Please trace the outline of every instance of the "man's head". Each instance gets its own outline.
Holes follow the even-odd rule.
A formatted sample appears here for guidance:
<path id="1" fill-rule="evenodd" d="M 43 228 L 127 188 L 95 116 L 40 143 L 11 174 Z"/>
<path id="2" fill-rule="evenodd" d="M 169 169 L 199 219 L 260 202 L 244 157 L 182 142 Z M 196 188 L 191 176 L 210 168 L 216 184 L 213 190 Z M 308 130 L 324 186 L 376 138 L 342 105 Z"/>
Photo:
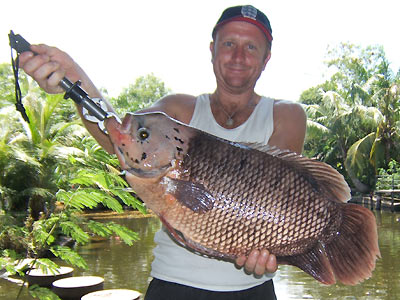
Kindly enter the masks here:
<path id="1" fill-rule="evenodd" d="M 270 50 L 272 43 L 273 38 L 272 35 L 272 29 L 269 21 L 265 14 L 251 5 L 247 5 L 243 6 L 237 6 L 228 8 L 224 11 L 214 27 L 212 34 L 213 39 L 215 40 L 217 32 L 222 26 L 229 22 L 234 21 L 242 21 L 250 23 L 258 27 L 264 34 L 267 40 L 268 45 Z"/>
<path id="2" fill-rule="evenodd" d="M 223 87 L 231 92 L 240 93 L 253 89 L 259 77 L 265 68 L 271 56 L 270 50 L 272 38 L 270 25 L 266 16 L 252 6 L 240 6 L 226 9 L 217 23 L 213 31 L 213 40 L 210 44 L 214 73 L 216 77 L 218 87 Z"/>

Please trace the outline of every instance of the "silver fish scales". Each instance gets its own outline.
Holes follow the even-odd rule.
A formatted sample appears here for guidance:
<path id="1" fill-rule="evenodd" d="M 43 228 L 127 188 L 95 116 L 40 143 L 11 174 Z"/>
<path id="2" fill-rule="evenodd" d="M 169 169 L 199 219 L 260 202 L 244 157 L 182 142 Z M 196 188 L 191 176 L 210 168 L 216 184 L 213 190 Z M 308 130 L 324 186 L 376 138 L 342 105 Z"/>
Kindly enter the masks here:
<path id="1" fill-rule="evenodd" d="M 247 255 L 253 249 L 267 249 L 276 255 L 279 263 L 295 265 L 323 283 L 332 284 L 338 280 L 346 284 L 355 284 L 370 276 L 379 255 L 375 218 L 369 210 L 357 205 L 344 203 L 350 198 L 349 188 L 341 175 L 328 165 L 287 151 L 253 145 L 249 146 L 226 141 L 180 123 L 161 113 L 128 114 L 121 125 L 111 119 L 106 125 L 123 169 L 127 170 L 127 180 L 143 201 L 158 215 L 173 237 L 180 243 L 193 250 L 219 258 L 232 260 L 241 255 Z"/>

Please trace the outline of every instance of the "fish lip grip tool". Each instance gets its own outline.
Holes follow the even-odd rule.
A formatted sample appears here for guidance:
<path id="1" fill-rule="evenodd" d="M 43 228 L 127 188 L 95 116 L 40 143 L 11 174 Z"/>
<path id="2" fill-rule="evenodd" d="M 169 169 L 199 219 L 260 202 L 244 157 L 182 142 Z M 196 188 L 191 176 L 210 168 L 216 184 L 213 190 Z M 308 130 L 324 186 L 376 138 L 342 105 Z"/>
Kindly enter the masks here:
<path id="1" fill-rule="evenodd" d="M 121 122 L 118 116 L 113 112 L 108 111 L 107 105 L 103 99 L 99 98 L 93 98 L 89 97 L 87 93 L 80 87 L 81 82 L 79 81 L 72 83 L 68 78 L 64 77 L 59 83 L 59 86 L 63 88 L 66 92 L 64 96 L 64 100 L 70 98 L 77 104 L 83 106 L 82 112 L 85 119 L 91 122 L 97 123 L 100 129 L 105 133 L 107 133 L 104 126 L 104 122 L 107 118 L 114 117 L 120 122 Z M 11 48 L 15 49 L 18 54 L 28 51 L 32 52 L 36 55 L 30 48 L 30 43 L 25 40 L 22 36 L 18 34 L 14 34 L 11 29 L 9 36 L 10 44 Z"/>

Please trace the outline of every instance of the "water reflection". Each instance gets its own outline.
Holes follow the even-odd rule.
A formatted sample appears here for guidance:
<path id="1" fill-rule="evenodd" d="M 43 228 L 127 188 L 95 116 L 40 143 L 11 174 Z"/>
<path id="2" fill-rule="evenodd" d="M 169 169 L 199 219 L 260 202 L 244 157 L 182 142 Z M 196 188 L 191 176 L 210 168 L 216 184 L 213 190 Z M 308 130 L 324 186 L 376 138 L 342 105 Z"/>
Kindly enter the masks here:
<path id="1" fill-rule="evenodd" d="M 274 280 L 277 294 L 279 300 L 303 299 L 388 300 L 400 299 L 400 213 L 377 212 L 376 216 L 378 227 L 379 241 L 382 258 L 378 262 L 371 278 L 356 286 L 345 286 L 341 284 L 330 286 L 322 285 L 299 269 L 289 266 L 280 266 L 277 276 Z M 87 246 L 79 247 L 78 252 L 85 258 L 90 268 L 84 271 L 76 270 L 75 275 L 97 275 L 105 278 L 105 288 L 123 288 L 134 289 L 144 293 L 147 288 L 151 264 L 153 258 L 152 251 L 154 247 L 153 236 L 161 225 L 157 218 L 126 218 L 114 221 L 127 226 L 139 233 L 141 240 L 129 247 L 119 240 L 113 239 L 94 242 Z M 0 299 L 16 299 L 10 296 L 10 291 L 17 291 L 17 287 L 0 279 Z M 21 300 L 31 299 L 22 296 Z"/>
<path id="2" fill-rule="evenodd" d="M 376 267 L 371 278 L 355 286 L 347 286 L 340 284 L 329 286 L 322 285 L 300 270 L 291 266 L 280 266 L 278 274 L 275 280 L 276 291 L 279 299 L 339 299 L 376 300 L 380 299 L 385 300 L 391 300 L 400 299 L 400 258 L 399 254 L 400 244 L 400 214 L 385 212 L 375 212 L 378 228 L 379 243 L 382 258 L 377 261 Z"/>
<path id="3" fill-rule="evenodd" d="M 152 250 L 155 245 L 153 239 L 155 233 L 160 227 L 160 223 L 158 219 L 154 217 L 148 218 L 128 218 L 113 220 L 115 222 L 123 225 L 138 233 L 141 241 L 135 242 L 131 247 L 119 240 L 114 238 L 107 240 L 93 242 L 89 245 L 78 248 L 79 254 L 87 261 L 89 268 L 83 271 L 77 271 L 76 275 L 95 275 L 104 277 L 104 288 L 124 288 L 137 290 L 143 293 L 147 288 L 150 279 L 149 275 L 153 258 Z"/>

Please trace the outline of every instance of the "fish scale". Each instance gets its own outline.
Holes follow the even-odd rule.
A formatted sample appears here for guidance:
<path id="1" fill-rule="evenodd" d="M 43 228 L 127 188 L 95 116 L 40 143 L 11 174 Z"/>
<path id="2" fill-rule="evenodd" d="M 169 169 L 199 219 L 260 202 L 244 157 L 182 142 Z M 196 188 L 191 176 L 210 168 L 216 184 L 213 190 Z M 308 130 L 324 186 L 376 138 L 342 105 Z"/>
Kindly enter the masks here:
<path id="1" fill-rule="evenodd" d="M 215 189 L 222 194 L 226 194 L 231 197 L 233 202 L 241 200 L 239 196 L 241 194 L 235 181 L 243 182 L 242 178 L 236 179 L 232 177 L 227 180 L 222 176 L 223 183 L 230 182 L 230 185 L 222 185 L 222 191 L 218 190 L 217 188 L 221 181 L 218 177 L 210 178 L 207 177 L 207 171 L 202 168 L 207 165 L 206 156 L 213 160 L 213 156 L 218 157 L 220 153 L 224 153 L 224 149 L 216 149 L 214 146 L 214 151 L 210 154 L 211 145 L 207 145 L 207 143 L 203 143 L 204 150 L 198 145 L 192 147 L 194 153 L 191 152 L 187 155 L 192 158 L 190 159 L 203 162 L 202 164 L 197 163 L 192 165 L 193 169 L 188 166 L 184 166 L 190 176 L 189 180 L 201 182 L 206 188 Z M 276 234 L 267 240 L 259 240 L 255 245 L 252 240 L 242 241 L 247 246 L 240 249 L 246 249 L 244 253 L 237 253 L 236 249 L 229 248 L 235 255 L 244 254 L 248 254 L 252 249 L 256 248 L 260 249 L 269 248 L 279 240 L 279 236 L 283 234 L 283 228 L 281 222 L 272 226 L 272 231 Z M 285 239 L 291 241 L 296 242 L 303 238 L 308 238 L 311 236 L 315 236 L 321 232 L 320 228 L 323 228 L 323 224 L 316 223 L 315 226 L 299 227 L 303 229 L 300 235 L 296 232 L 297 239 L 293 238 Z M 258 194 L 265 195 L 264 190 L 268 188 L 261 185 L 265 178 L 259 170 L 257 178 L 250 178 L 250 182 L 253 182 L 251 193 L 256 199 Z M 280 183 L 282 191 L 290 190 L 289 187 L 295 183 L 288 170 L 284 170 L 284 174 L 282 174 L 280 182 L 277 181 L 272 184 L 276 185 Z M 237 169 L 237 165 L 228 164 L 229 159 L 227 154 L 218 164 L 220 166 L 228 165 L 228 169 L 220 172 L 224 174 L 234 174 L 230 168 Z M 289 246 L 283 245 L 280 250 L 275 246 L 275 252 L 279 255 L 289 255 L 294 254 L 293 250 L 298 248 L 291 247 L 288 253 Z M 288 207 L 291 202 L 291 196 L 284 201 L 277 201 L 276 214 L 281 215 L 284 211 L 281 206 L 286 204 Z M 251 198 L 242 198 L 242 206 L 247 208 L 247 213 L 251 216 L 255 214 L 250 210 L 255 206 L 250 206 Z M 194 241 L 207 246 L 211 246 L 204 242 L 201 236 L 193 235 L 189 231 L 187 235 L 192 236 Z M 303 220 L 307 220 L 307 211 L 303 209 L 303 214 L 300 215 L 299 222 Z M 204 236 L 211 234 L 206 230 L 201 232 Z M 290 210 L 285 211 L 289 216 L 294 213 Z M 265 222 L 263 226 L 269 226 L 270 222 Z M 263 207 L 267 212 L 271 210 L 266 207 Z M 257 166 L 263 166 L 255 160 Z M 252 163 L 249 167 L 250 171 L 253 167 Z M 261 186 L 260 192 L 256 189 Z M 189 166 L 191 161 L 186 162 Z M 267 204 L 269 201 L 262 201 Z M 251 229 L 247 224 L 246 228 Z M 232 191 L 228 190 L 233 187 Z M 219 247 L 218 251 L 222 251 Z"/>
<path id="2" fill-rule="evenodd" d="M 340 174 L 328 165 L 285 150 L 257 145 L 245 145 L 231 142 L 218 138 L 174 120 L 162 113 L 126 114 L 122 125 L 112 118 L 107 120 L 106 127 L 121 165 L 126 171 L 126 179 L 138 195 L 159 217 L 174 239 L 190 250 L 220 259 L 233 260 L 242 254 L 247 255 L 254 249 L 266 249 L 276 255 L 278 264 L 290 264 L 298 267 L 324 284 L 333 284 L 337 280 L 345 284 L 355 284 L 371 276 L 376 260 L 380 255 L 377 240 L 377 230 L 374 215 L 367 209 L 358 205 L 344 203 L 350 198 L 350 189 Z"/>

